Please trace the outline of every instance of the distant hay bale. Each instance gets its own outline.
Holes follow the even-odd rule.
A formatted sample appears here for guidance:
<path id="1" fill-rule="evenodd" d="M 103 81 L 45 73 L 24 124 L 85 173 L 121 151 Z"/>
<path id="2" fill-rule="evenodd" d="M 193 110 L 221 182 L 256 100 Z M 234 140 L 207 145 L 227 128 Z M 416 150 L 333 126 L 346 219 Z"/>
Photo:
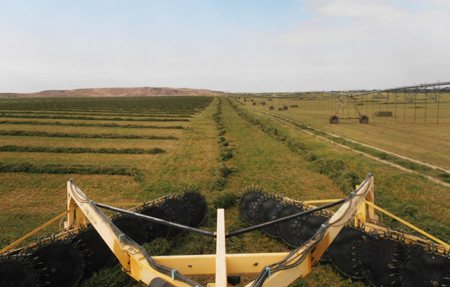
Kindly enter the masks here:
<path id="1" fill-rule="evenodd" d="M 376 113 L 375 111 L 375 116 L 380 117 L 392 117 L 392 115 L 393 115 L 391 111 L 377 111 Z"/>
<path id="2" fill-rule="evenodd" d="M 268 99 L 268 101 L 272 101 L 272 99 Z"/>
<path id="3" fill-rule="evenodd" d="M 289 107 L 294 108 L 298 108 L 298 105 L 292 105 Z"/>

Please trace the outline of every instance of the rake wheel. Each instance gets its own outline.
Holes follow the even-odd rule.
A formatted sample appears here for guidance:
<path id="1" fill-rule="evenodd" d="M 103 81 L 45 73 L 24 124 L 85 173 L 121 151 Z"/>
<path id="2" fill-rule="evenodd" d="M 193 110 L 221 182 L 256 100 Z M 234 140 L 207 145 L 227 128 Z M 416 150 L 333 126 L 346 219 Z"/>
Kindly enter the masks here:
<path id="1" fill-rule="evenodd" d="M 115 255 L 110 249 L 103 239 L 99 234 L 96 229 L 91 226 L 86 230 L 81 230 L 72 240 L 73 242 L 78 244 L 80 252 L 85 252 L 85 257 L 87 262 L 86 267 L 88 274 L 99 270 L 104 267 L 109 267 L 113 265 L 117 260 Z"/>
<path id="2" fill-rule="evenodd" d="M 321 215 L 312 215 L 306 217 L 301 224 L 301 226 L 299 236 L 302 241 L 305 242 L 307 241 L 315 235 L 320 228 L 321 228 L 322 224 L 325 224 L 331 218 Z M 322 255 L 321 260 L 324 261 L 328 260 L 328 251 L 327 251 Z"/>
<path id="3" fill-rule="evenodd" d="M 258 219 L 257 217 L 258 211 L 263 201 L 267 198 L 266 194 L 262 193 L 260 188 L 252 186 L 254 187 L 246 188 L 244 194 L 243 194 L 239 204 L 239 208 L 242 216 L 245 222 L 250 225 L 254 225 L 258 224 Z"/>
<path id="4" fill-rule="evenodd" d="M 407 256 L 407 246 L 401 242 L 388 237 L 379 238 L 370 240 L 357 244 L 359 259 L 360 264 L 365 276 L 372 286 L 390 286 L 394 287 L 399 286 L 403 286 L 401 278 L 403 265 Z"/>
<path id="5" fill-rule="evenodd" d="M 169 226 L 149 221 L 145 221 L 144 226 L 144 231 L 146 234 L 146 242 L 150 242 L 155 239 L 159 237 L 165 238 L 168 236 L 170 228 Z M 141 213 L 141 214 L 157 218 L 165 220 L 169 220 L 167 213 L 161 208 L 159 204 L 155 203 L 147 203 L 137 212 Z"/>
<path id="6" fill-rule="evenodd" d="M 300 237 L 300 231 L 302 220 L 303 220 L 301 216 L 290 219 L 286 221 L 281 222 L 276 225 L 279 237 L 287 244 L 293 247 L 297 247 L 302 246 L 303 242 Z M 282 209 L 279 213 L 279 218 L 280 218 L 295 214 L 302 212 L 304 210 L 301 205 L 294 202 L 288 202 Z"/>
<path id="7" fill-rule="evenodd" d="M 111 220 L 115 226 L 121 230 L 125 234 L 134 241 L 140 245 L 142 245 L 146 240 L 146 234 L 144 228 L 145 223 L 140 219 L 126 215 L 115 215 Z"/>
<path id="8" fill-rule="evenodd" d="M 278 216 L 281 210 L 286 205 L 280 197 L 273 196 L 273 197 L 266 199 L 261 205 L 258 211 L 257 215 L 259 224 L 271 221 L 278 218 Z M 278 234 L 276 225 L 270 225 L 262 228 L 262 230 L 270 236 L 274 237 L 278 237 Z"/>
<path id="9" fill-rule="evenodd" d="M 426 250 L 419 246 L 412 246 L 410 249 L 410 257 L 403 267 L 402 279 L 404 286 L 442 286 L 449 285 L 450 281 L 450 259 L 445 255 L 430 251 L 431 247 Z"/>
<path id="10" fill-rule="evenodd" d="M 204 196 L 200 192 L 193 189 L 184 189 L 184 193 L 181 195 L 181 199 L 186 203 L 190 214 L 189 226 L 194 227 L 198 227 L 203 223 L 206 218 L 207 210 L 207 203 Z"/>
<path id="11" fill-rule="evenodd" d="M 44 270 L 43 275 L 45 276 L 46 286 L 55 287 L 72 287 L 77 285 L 82 279 L 84 272 L 84 253 L 78 249 L 78 244 L 73 244 L 69 236 L 63 240 L 52 238 L 48 243 L 47 240 L 38 242 L 38 248 L 33 252 L 32 256 L 37 258 L 36 262 Z"/>
<path id="12" fill-rule="evenodd" d="M 172 195 L 166 199 L 162 202 L 161 207 L 168 215 L 170 221 L 176 223 L 187 226 L 190 221 L 190 216 L 188 207 L 185 201 L 181 199 L 180 195 Z M 168 236 L 169 240 L 177 237 L 184 233 L 184 230 L 175 228 L 170 228 Z"/>
<path id="13" fill-rule="evenodd" d="M 328 249 L 329 258 L 338 271 L 351 278 L 359 279 L 364 278 L 364 274 L 358 264 L 356 264 L 357 260 L 356 244 L 357 244 L 368 239 L 368 234 L 360 229 L 352 227 L 344 226 L 337 236 Z"/>
<path id="14" fill-rule="evenodd" d="M 0 255 L 0 285 L 6 287 L 38 287 L 43 286 L 40 280 L 40 274 L 43 270 L 37 271 L 36 263 L 36 259 L 32 259 L 29 253 L 23 251 L 18 254 L 10 255 Z"/>

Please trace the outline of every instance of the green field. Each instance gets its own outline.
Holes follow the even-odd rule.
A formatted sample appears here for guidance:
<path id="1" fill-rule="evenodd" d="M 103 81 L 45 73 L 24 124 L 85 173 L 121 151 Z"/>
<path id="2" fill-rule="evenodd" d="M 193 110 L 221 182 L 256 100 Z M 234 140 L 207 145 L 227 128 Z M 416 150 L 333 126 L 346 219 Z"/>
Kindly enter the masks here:
<path id="1" fill-rule="evenodd" d="M 428 180 L 424 177 L 397 169 L 304 133 L 298 128 L 284 124 L 254 109 L 269 112 L 268 107 L 225 97 L 160 97 L 154 98 L 50 99 L 0 99 L 0 144 L 0 201 L 2 205 L 0 213 L 0 249 L 65 210 L 67 180 L 73 178 L 89 197 L 98 202 L 140 202 L 153 199 L 189 186 L 199 187 L 205 195 L 209 204 L 208 219 L 203 229 L 215 231 L 216 208 L 225 208 L 226 231 L 238 230 L 246 226 L 239 213 L 236 199 L 245 187 L 259 185 L 269 192 L 300 200 L 340 198 L 348 196 L 355 186 L 370 172 L 375 176 L 375 203 L 396 214 L 446 242 L 450 242 L 450 212 L 449 189 Z M 450 165 L 448 133 L 450 120 L 446 124 L 444 111 L 441 123 L 405 123 L 388 118 L 370 118 L 369 125 L 362 125 L 355 121 L 341 122 L 337 125 L 329 125 L 330 110 L 317 111 L 304 107 L 297 100 L 283 101 L 286 105 L 300 105 L 287 111 L 272 111 L 318 129 L 334 133 L 449 169 Z M 159 239 L 145 246 L 151 255 L 209 254 L 215 252 L 215 241 L 192 233 L 173 240 Z M 290 250 L 286 244 L 259 231 L 232 238 L 227 243 L 227 253 L 281 252 Z M 343 276 L 329 264 L 321 264 L 306 277 L 298 280 L 291 286 L 367 286 L 368 282 L 351 280 Z M 82 286 L 145 286 L 134 281 L 116 266 L 102 271 L 84 282 Z M 95 152 L 75 153 L 63 152 L 74 148 L 105 149 L 162 149 L 164 153 L 103 153 Z M 35 132 L 89 135 L 85 137 L 44 136 Z M 408 230 L 397 222 L 385 218 L 386 225 Z M 193 278 L 203 284 L 214 279 L 210 276 L 197 276 Z M 149 119 L 185 119 L 188 121 L 143 121 Z M 256 275 L 250 274 L 243 277 L 244 283 L 253 279 Z M 13 152 L 1 146 L 23 147 Z M 31 132 L 18 135 L 5 134 L 11 131 Z M 68 167 L 80 167 L 71 173 L 64 173 Z M 18 172 L 4 167 L 26 168 Z M 111 134 L 124 136 L 119 138 L 104 137 Z M 131 171 L 126 175 L 117 171 L 124 170 Z M 32 148 L 39 148 L 44 151 L 33 152 Z M 104 135 L 95 139 L 91 135 Z M 57 126 L 56 122 L 67 124 Z"/>

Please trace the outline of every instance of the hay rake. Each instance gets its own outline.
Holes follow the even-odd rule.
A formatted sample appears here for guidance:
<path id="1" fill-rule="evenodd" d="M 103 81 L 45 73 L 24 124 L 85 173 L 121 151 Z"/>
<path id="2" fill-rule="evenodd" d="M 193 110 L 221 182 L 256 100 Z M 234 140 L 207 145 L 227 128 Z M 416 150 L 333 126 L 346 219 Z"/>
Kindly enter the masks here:
<path id="1" fill-rule="evenodd" d="M 141 205 L 130 210 L 126 210 L 93 201 L 72 181 L 67 182 L 67 211 L 53 221 L 66 216 L 65 229 L 58 234 L 43 238 L 25 248 L 13 248 L 20 242 L 15 242 L 3 250 L 0 259 L 0 286 L 75 286 L 94 271 L 118 261 L 125 272 L 135 279 L 150 286 L 202 286 L 185 275 L 204 274 L 215 275 L 215 280 L 207 286 L 227 286 L 227 282 L 234 285 L 240 281 L 239 277 L 226 275 L 256 273 L 256 279 L 245 286 L 287 286 L 298 278 L 307 275 L 320 260 L 330 261 L 341 272 L 352 278 L 365 278 L 375 286 L 448 286 L 450 279 L 449 245 L 425 233 L 430 238 L 439 244 L 410 234 L 395 232 L 375 223 L 375 209 L 384 211 L 374 204 L 374 179 L 370 174 L 349 197 L 341 200 L 319 201 L 314 203 L 328 203 L 319 207 L 281 196 L 269 195 L 258 188 L 246 189 L 241 198 L 239 206 L 243 218 L 250 226 L 239 231 L 226 232 L 224 210 L 217 209 L 217 228 L 215 232 L 198 229 L 208 213 L 205 198 L 197 191 L 189 189 L 179 194 L 169 195 Z M 159 236 L 168 236 L 174 238 L 187 231 L 216 239 L 216 254 L 175 256 L 150 256 L 139 243 L 150 241 Z M 255 230 L 262 230 L 271 236 L 278 237 L 294 248 L 291 252 L 275 253 L 226 254 L 226 239 Z M 101 209 L 113 211 L 119 214 L 108 218 Z M 342 204 L 336 213 L 326 209 Z"/>

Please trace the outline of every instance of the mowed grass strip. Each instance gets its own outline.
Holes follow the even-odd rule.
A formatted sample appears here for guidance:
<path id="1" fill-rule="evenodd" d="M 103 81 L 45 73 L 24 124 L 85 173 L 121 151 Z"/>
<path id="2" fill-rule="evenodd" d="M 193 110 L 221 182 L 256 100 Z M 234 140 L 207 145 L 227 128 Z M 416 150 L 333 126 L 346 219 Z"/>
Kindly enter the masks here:
<path id="1" fill-rule="evenodd" d="M 5 118 L 26 118 L 49 119 L 65 119 L 88 120 L 93 120 L 116 121 L 136 121 L 159 122 L 188 122 L 190 119 L 178 118 L 143 118 L 121 117 L 104 117 L 98 116 L 100 117 L 84 116 L 65 116 L 59 115 L 55 116 L 49 115 L 26 115 L 4 114 L 0 114 L 0 117 Z"/>
<path id="2" fill-rule="evenodd" d="M 5 146 L 0 146 L 0 152 L 27 152 L 50 153 L 75 153 L 73 154 L 82 153 L 95 153 L 118 154 L 157 154 L 166 153 L 166 151 L 162 149 L 158 148 L 148 149 L 147 150 L 139 148 L 128 148 L 124 149 L 108 148 L 94 149 L 86 147 L 78 147 L 60 148 L 62 147 L 55 148 L 51 147 L 25 146 L 7 145 Z"/>
<path id="3" fill-rule="evenodd" d="M 18 125 L 2 125 L 0 130 L 5 131 L 14 131 L 18 130 L 26 132 L 29 131 L 33 132 L 36 131 L 51 133 L 57 132 L 61 133 L 72 134 L 111 134 L 126 135 L 145 136 L 152 135 L 160 137 L 174 136 L 175 137 L 181 137 L 184 131 L 180 129 L 156 129 L 152 130 L 146 129 L 136 129 L 117 127 L 111 127 L 107 128 L 101 127 L 77 126 L 62 126 L 42 125 L 38 126 L 25 124 L 21 125 L 17 124 Z"/>
<path id="4" fill-rule="evenodd" d="M 78 138 L 97 138 L 120 139 L 147 139 L 151 140 L 155 139 L 166 140 L 176 140 L 177 138 L 173 136 L 166 136 L 144 135 L 135 135 L 129 134 L 125 135 L 117 134 L 97 134 L 75 133 L 53 133 L 38 131 L 32 131 L 14 130 L 6 131 L 2 130 L 4 131 L 0 131 L 0 135 L 5 136 L 16 136 L 39 137 L 55 137 Z"/>
<path id="5" fill-rule="evenodd" d="M 30 115 L 64 115 L 97 116 L 112 116 L 116 117 L 118 116 L 147 117 L 170 118 L 191 118 L 191 115 L 184 115 L 165 113 L 166 114 L 150 113 L 141 114 L 133 113 L 98 113 L 97 111 L 87 112 L 63 112 L 41 111 L 5 111 L 7 112 L 2 111 L 1 113 L 11 114 Z"/>
<path id="6" fill-rule="evenodd" d="M 169 153 L 173 153 L 178 147 L 182 139 L 178 140 L 147 140 L 143 139 L 141 140 L 117 139 L 95 138 L 85 138 L 81 139 L 65 138 L 43 137 L 39 137 L 1 136 L 0 139 L 2 145 L 12 145 L 21 146 L 23 145 L 35 147 L 71 148 L 85 148 L 100 149 L 107 148 L 126 149 L 130 148 L 145 149 L 159 148 L 163 149 Z"/>
<path id="7" fill-rule="evenodd" d="M 18 163 L 8 163 L 0 162 L 0 173 L 27 173 L 50 174 L 95 174 L 118 175 L 136 176 L 138 172 L 136 168 L 120 166 L 107 166 L 85 165 L 70 165 L 54 164 L 36 165 L 28 162 Z"/>
<path id="8" fill-rule="evenodd" d="M 49 122 L 37 121 L 18 121 L 0 120 L 0 124 L 15 125 L 41 125 L 62 126 L 66 126 L 87 127 L 91 127 L 114 128 L 127 128 L 150 129 L 183 129 L 183 126 L 161 126 L 149 125 L 127 124 L 121 125 L 114 123 L 94 123 L 72 122 L 57 122 L 59 121 L 54 122 L 48 121 Z"/>

